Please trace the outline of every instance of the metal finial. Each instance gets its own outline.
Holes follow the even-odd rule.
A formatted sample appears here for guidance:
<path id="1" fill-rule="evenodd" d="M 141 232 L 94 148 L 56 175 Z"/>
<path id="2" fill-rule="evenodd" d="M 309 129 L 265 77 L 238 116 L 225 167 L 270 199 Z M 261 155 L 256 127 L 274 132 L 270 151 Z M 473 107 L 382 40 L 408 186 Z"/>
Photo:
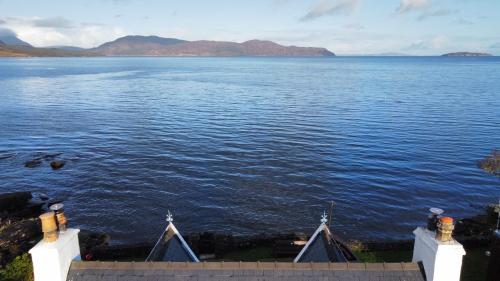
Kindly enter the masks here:
<path id="1" fill-rule="evenodd" d="M 326 224 L 327 220 L 328 222 L 327 216 L 325 210 L 320 221 L 322 222 L 320 223 Z"/>
<path id="2" fill-rule="evenodd" d="M 170 211 L 168 210 L 166 221 L 170 223 L 173 222 L 173 217 Z"/>

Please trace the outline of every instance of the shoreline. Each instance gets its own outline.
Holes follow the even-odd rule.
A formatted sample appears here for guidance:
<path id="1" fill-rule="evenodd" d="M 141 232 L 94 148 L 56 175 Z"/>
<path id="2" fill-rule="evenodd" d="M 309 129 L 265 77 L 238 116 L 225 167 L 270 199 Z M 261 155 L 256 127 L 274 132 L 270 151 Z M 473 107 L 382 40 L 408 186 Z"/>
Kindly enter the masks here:
<path id="1" fill-rule="evenodd" d="M 301 233 L 263 234 L 244 236 L 236 236 L 231 234 L 204 232 L 202 233 L 189 233 L 184 236 L 187 242 L 202 260 L 232 260 L 237 259 L 248 260 L 289 260 L 296 256 L 302 247 L 301 242 L 307 241 L 309 236 Z M 57 202 L 48 198 L 44 200 L 33 200 L 32 192 L 0 193 L 0 264 L 0 268 L 17 256 L 26 252 L 40 240 L 41 234 L 38 216 L 45 211 L 49 205 Z M 107 233 L 98 233 L 82 229 L 80 236 L 81 251 L 83 260 L 99 260 L 103 261 L 126 260 L 134 260 L 139 261 L 145 258 L 154 245 L 154 241 L 145 243 L 129 243 L 111 244 L 112 240 Z M 476 249 L 488 247 L 491 233 L 496 222 L 495 209 L 495 204 L 490 204 L 485 213 L 468 218 L 457 220 L 454 238 L 461 243 L 468 249 Z M 361 254 L 373 252 L 404 252 L 411 251 L 413 247 L 413 240 L 346 240 L 342 241 L 354 251 Z"/>

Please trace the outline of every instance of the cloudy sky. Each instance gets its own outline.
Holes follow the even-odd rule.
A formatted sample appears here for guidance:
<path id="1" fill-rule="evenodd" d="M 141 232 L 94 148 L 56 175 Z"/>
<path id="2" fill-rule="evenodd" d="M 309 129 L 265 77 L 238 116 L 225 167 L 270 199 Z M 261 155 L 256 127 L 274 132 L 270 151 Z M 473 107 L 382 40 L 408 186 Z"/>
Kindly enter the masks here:
<path id="1" fill-rule="evenodd" d="M 272 40 L 285 45 L 312 46 L 326 47 L 338 54 L 372 54 L 394 52 L 418 55 L 431 55 L 454 51 L 483 51 L 500 55 L 500 0 L 256 0 L 248 1 L 222 0 L 200 1 L 149 0 L 50 0 L 45 1 L 29 0 L 0 0 L 0 34 L 14 32 L 20 38 L 36 46 L 70 45 L 84 47 L 93 47 L 121 36 L 132 34 L 172 37 L 190 40 L 223 40 L 240 42 L 252 39 Z"/>

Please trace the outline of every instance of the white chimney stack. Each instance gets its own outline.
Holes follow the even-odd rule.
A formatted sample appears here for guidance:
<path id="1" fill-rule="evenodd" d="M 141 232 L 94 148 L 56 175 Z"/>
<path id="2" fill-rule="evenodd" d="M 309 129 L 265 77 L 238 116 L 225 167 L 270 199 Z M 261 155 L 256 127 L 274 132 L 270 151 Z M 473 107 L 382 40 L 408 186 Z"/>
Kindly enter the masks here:
<path id="1" fill-rule="evenodd" d="M 80 252 L 78 236 L 80 229 L 66 229 L 68 230 L 59 232 L 58 238 L 53 242 L 49 242 L 42 240 L 29 251 L 32 257 L 35 281 L 66 281 L 68 272 L 72 261 L 75 260 L 80 260 Z"/>
<path id="2" fill-rule="evenodd" d="M 459 281 L 462 267 L 462 258 L 466 253 L 462 245 L 452 238 L 444 239 L 449 241 L 444 242 L 437 239 L 436 232 L 420 227 L 413 232 L 415 235 L 415 241 L 412 262 L 422 262 L 426 276 L 428 281 Z M 439 233 L 438 238 L 441 239 L 443 234 Z"/>

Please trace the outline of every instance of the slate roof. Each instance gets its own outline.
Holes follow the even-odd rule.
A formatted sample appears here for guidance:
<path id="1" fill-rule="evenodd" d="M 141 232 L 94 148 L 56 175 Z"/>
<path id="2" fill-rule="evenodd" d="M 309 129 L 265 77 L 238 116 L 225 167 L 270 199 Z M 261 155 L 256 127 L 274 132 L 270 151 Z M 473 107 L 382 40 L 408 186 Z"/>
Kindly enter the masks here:
<path id="1" fill-rule="evenodd" d="M 163 232 L 158 241 L 145 261 L 155 261 L 178 262 L 198 262 L 199 260 L 190 248 L 172 222 L 169 223 L 165 231 Z"/>
<path id="2" fill-rule="evenodd" d="M 356 261 L 355 257 L 346 246 L 342 245 L 338 240 L 330 231 L 327 225 L 323 222 L 318 228 L 308 241 L 301 251 L 293 261 L 298 263 L 311 262 L 343 262 Z"/>
<path id="3" fill-rule="evenodd" d="M 184 262 L 180 263 L 166 262 L 142 262 L 138 263 L 128 262 L 80 262 L 72 262 L 67 281 L 158 281 L 162 280 L 193 281 L 203 280 L 210 281 L 232 280 L 245 281 L 312 281 L 316 280 L 349 281 L 359 281 L 363 280 L 376 281 L 425 281 L 423 275 L 418 265 L 414 263 L 315 263 L 232 262 L 206 262 L 196 263 Z"/>

